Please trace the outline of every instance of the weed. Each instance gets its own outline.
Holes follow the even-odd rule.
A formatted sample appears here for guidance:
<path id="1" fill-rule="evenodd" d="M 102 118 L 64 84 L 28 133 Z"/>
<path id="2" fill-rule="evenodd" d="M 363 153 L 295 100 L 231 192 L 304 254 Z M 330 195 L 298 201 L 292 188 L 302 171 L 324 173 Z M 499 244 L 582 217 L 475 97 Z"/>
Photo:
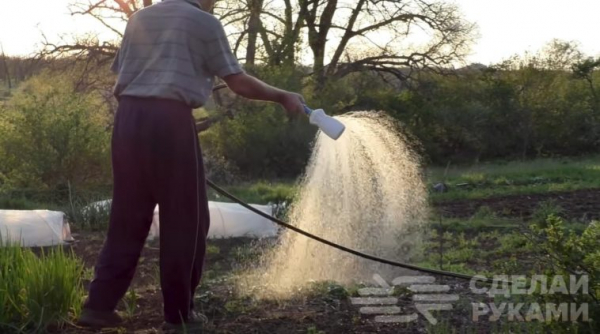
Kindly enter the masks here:
<path id="1" fill-rule="evenodd" d="M 137 294 L 134 289 L 130 289 L 126 294 L 123 299 L 123 302 L 125 309 L 126 314 L 128 318 L 133 318 L 137 309 L 138 305 L 137 304 L 139 297 Z"/>
<path id="2" fill-rule="evenodd" d="M 532 215 L 532 219 L 531 220 L 535 223 L 545 224 L 547 218 L 552 215 L 560 217 L 563 212 L 563 208 L 559 205 L 553 200 L 540 203 Z"/>
<path id="3" fill-rule="evenodd" d="M 220 253 L 220 248 L 217 246 L 212 244 L 208 244 L 207 246 L 206 253 L 210 255 L 215 255 Z"/>
<path id="4" fill-rule="evenodd" d="M 84 268 L 82 275 L 82 280 L 86 281 L 90 281 L 93 280 L 94 276 L 94 268 L 88 267 L 90 268 Z"/>
<path id="5" fill-rule="evenodd" d="M 472 217 L 474 219 L 482 220 L 489 219 L 496 219 L 497 217 L 496 213 L 489 207 L 487 206 L 481 206 Z"/>
<path id="6" fill-rule="evenodd" d="M 326 334 L 326 332 L 319 330 L 314 326 L 312 326 L 308 328 L 306 334 Z"/>

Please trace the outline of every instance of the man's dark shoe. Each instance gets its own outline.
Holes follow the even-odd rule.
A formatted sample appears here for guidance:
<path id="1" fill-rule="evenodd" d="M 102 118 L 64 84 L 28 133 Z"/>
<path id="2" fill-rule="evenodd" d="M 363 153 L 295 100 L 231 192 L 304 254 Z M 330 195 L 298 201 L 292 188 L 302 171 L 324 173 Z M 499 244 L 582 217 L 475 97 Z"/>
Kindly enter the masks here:
<path id="1" fill-rule="evenodd" d="M 80 317 L 77 323 L 78 326 L 94 328 L 94 329 L 109 328 L 118 326 L 122 323 L 122 319 L 116 312 L 98 311 L 93 310 L 84 308 Z"/>
<path id="2" fill-rule="evenodd" d="M 188 321 L 184 323 L 172 324 L 174 323 L 165 322 L 162 328 L 164 334 L 194 334 L 201 333 L 204 325 L 208 323 L 208 318 L 204 315 L 198 312 L 194 311 L 190 311 L 190 313 L 188 316 Z"/>

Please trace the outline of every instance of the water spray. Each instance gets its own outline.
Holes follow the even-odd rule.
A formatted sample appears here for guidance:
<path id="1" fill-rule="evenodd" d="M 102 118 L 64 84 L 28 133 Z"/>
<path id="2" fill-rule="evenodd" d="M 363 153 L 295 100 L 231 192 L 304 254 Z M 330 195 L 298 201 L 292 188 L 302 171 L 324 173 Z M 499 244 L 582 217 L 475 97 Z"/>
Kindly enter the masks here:
<path id="1" fill-rule="evenodd" d="M 253 207 L 223 189 L 207 178 L 207 184 L 217 192 L 236 203 L 249 210 L 285 228 L 332 248 L 358 257 L 364 259 L 393 267 L 402 268 L 435 275 L 451 277 L 467 280 L 471 280 L 473 277 L 469 275 L 458 273 L 421 267 L 397 261 L 389 260 L 382 256 L 383 254 L 368 254 L 347 246 L 356 246 L 352 245 L 344 246 L 337 242 L 331 241 L 326 238 L 308 232 L 298 226 L 284 222 Z M 309 117 L 310 123 L 319 127 L 322 132 L 332 139 L 337 140 L 344 132 L 346 127 L 342 122 L 337 119 L 327 115 L 322 109 L 313 110 L 304 105 L 304 111 Z M 483 278 L 482 281 L 491 284 L 497 284 L 500 282 L 507 284 L 512 284 L 511 281 L 500 280 L 492 278 Z M 378 133 L 381 131 L 372 131 L 375 129 L 367 129 L 367 131 L 357 131 L 363 135 Z M 228 87 L 225 85 L 221 85 L 214 88 L 214 91 Z M 392 159 L 406 163 L 405 159 L 398 159 L 395 155 Z M 389 140 L 384 140 L 382 144 L 389 144 Z M 390 163 L 381 163 L 380 165 L 395 165 Z M 413 189 L 414 187 L 404 184 L 409 188 Z M 403 164 L 403 169 L 406 169 L 407 165 Z M 292 259 L 287 258 L 287 263 Z M 349 126 L 354 125 L 350 121 Z M 395 152 L 404 150 L 392 150 Z M 335 152 L 327 152 L 329 153 L 338 154 Z M 397 192 L 394 197 L 398 197 Z M 386 196 L 388 199 L 393 197 Z M 320 254 L 321 257 L 326 255 Z M 391 210 L 395 212 L 398 210 Z M 290 254 L 283 254 L 286 256 Z"/>
<path id="2" fill-rule="evenodd" d="M 326 114 L 323 109 L 319 109 L 313 110 L 305 105 L 304 108 L 305 113 L 309 116 L 310 123 L 319 127 L 321 131 L 331 138 L 336 140 L 342 135 L 345 130 L 344 124 L 338 120 Z"/>

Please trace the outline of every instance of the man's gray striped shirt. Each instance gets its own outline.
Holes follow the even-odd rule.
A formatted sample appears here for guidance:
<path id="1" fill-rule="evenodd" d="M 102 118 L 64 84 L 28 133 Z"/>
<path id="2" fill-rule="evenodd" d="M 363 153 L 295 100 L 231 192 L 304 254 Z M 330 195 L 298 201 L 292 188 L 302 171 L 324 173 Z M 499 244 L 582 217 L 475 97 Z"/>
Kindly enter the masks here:
<path id="1" fill-rule="evenodd" d="M 214 16 L 194 6 L 195 0 L 164 0 L 164 1 L 139 11 L 130 17 L 120 49 L 111 68 L 118 76 L 115 88 L 115 96 L 153 97 L 179 100 L 194 108 L 204 105 L 211 93 L 215 76 L 221 77 L 242 72 L 242 68 L 233 54 L 222 25 Z"/>

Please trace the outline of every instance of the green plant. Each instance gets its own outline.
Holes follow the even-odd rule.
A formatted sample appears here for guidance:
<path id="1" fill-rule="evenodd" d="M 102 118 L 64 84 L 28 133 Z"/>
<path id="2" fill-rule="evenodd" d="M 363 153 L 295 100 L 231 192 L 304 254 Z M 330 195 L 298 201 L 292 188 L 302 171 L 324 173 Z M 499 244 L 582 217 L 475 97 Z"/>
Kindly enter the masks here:
<path id="1" fill-rule="evenodd" d="M 30 210 L 37 209 L 38 205 L 27 199 L 22 197 L 16 197 L 18 198 L 8 196 L 4 197 L 5 196 L 0 196 L 0 209 L 26 210 Z"/>
<path id="2" fill-rule="evenodd" d="M 540 203 L 532 215 L 532 221 L 539 224 L 544 225 L 549 216 L 554 216 L 559 217 L 564 210 L 555 200 L 551 200 Z"/>
<path id="3" fill-rule="evenodd" d="M 326 332 L 324 331 L 319 330 L 316 328 L 318 327 L 312 326 L 307 329 L 306 334 L 326 334 Z"/>
<path id="4" fill-rule="evenodd" d="M 349 295 L 349 293 L 344 286 L 332 281 L 319 281 L 313 282 L 308 286 L 307 292 L 309 295 L 318 296 L 328 300 L 337 300 L 347 298 Z"/>
<path id="5" fill-rule="evenodd" d="M 210 255 L 215 255 L 220 253 L 220 249 L 217 245 L 209 244 L 208 244 L 206 249 L 206 253 Z"/>
<path id="6" fill-rule="evenodd" d="M 135 290 L 134 289 L 130 289 L 125 295 L 123 299 L 123 303 L 125 308 L 126 316 L 127 314 L 128 318 L 133 318 L 137 309 L 138 305 L 137 304 L 139 297 Z"/>
<path id="7" fill-rule="evenodd" d="M 96 197 L 96 199 L 87 199 L 81 196 L 77 196 L 70 199 L 64 210 L 67 214 L 69 221 L 79 228 L 92 231 L 103 231 L 107 230 L 109 221 L 111 208 L 110 203 L 104 203 L 99 199 L 102 197 Z"/>
<path id="8" fill-rule="evenodd" d="M 540 221 L 530 226 L 532 237 L 530 242 L 532 248 L 537 249 L 541 255 L 537 259 L 547 269 L 542 273 L 547 277 L 547 281 L 536 285 L 535 295 L 540 303 L 551 303 L 558 305 L 565 303 L 579 307 L 586 304 L 588 308 L 587 316 L 592 321 L 582 321 L 582 319 L 569 319 L 577 322 L 549 322 L 548 327 L 555 331 L 573 330 L 579 333 L 597 333 L 600 327 L 596 319 L 600 319 L 600 222 L 593 221 L 580 235 L 566 228 L 561 218 L 551 214 L 544 221 Z M 553 287 L 560 287 L 561 281 L 566 287 L 566 293 L 547 293 Z M 585 288 L 572 289 L 585 279 Z"/>
<path id="9" fill-rule="evenodd" d="M 110 118 L 101 96 L 90 92 L 77 91 L 74 79 L 65 74 L 48 72 L 34 77 L 23 83 L 19 89 L 6 103 L 0 115 L 0 186 L 15 188 L 56 189 L 66 186 L 69 182 L 76 187 L 108 182 L 110 178 L 110 165 L 109 154 L 110 134 L 106 127 L 110 124 Z"/>
<path id="10" fill-rule="evenodd" d="M 497 218 L 495 212 L 488 206 L 481 206 L 473 216 L 472 218 L 476 220 L 490 219 L 494 219 Z"/>
<path id="11" fill-rule="evenodd" d="M 89 281 L 93 280 L 95 272 L 94 273 L 94 268 L 89 267 L 84 269 L 81 278 L 85 281 Z"/>
<path id="12" fill-rule="evenodd" d="M 23 248 L 11 242 L 2 242 L 0 236 L 0 311 L 0 333 L 44 333 L 50 327 L 60 327 L 78 315 L 82 306 L 83 290 L 81 278 L 83 266 L 80 260 L 67 253 L 61 248 L 52 249 L 37 256 L 29 249 Z"/>

